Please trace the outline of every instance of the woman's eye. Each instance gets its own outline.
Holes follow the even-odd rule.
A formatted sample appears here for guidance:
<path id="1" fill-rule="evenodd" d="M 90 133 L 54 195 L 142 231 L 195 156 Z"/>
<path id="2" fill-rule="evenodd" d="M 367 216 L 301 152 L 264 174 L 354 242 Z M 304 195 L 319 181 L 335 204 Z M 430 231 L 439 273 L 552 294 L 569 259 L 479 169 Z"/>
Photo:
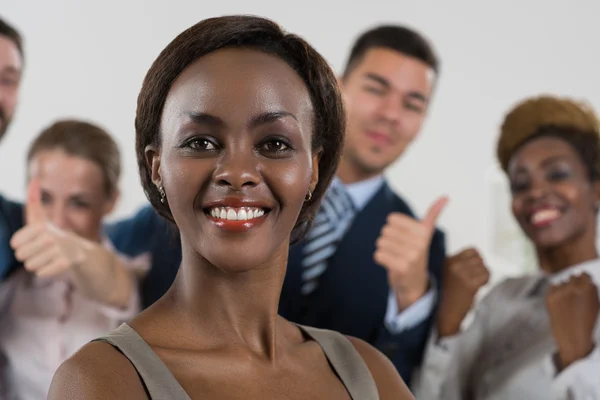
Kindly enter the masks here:
<path id="1" fill-rule="evenodd" d="M 265 151 L 266 150 L 272 152 L 280 152 L 285 151 L 289 149 L 289 147 L 284 141 L 280 140 L 272 140 L 264 144 Z"/>
<path id="2" fill-rule="evenodd" d="M 188 141 L 187 147 L 188 147 L 194 150 L 215 150 L 216 148 L 215 144 L 210 141 L 211 140 L 205 139 L 195 139 L 189 142 Z"/>
<path id="3" fill-rule="evenodd" d="M 546 178 L 550 181 L 561 181 L 569 178 L 570 176 L 570 171 L 569 171 L 565 169 L 556 169 L 558 170 L 553 170 L 548 173 Z"/>
<path id="4" fill-rule="evenodd" d="M 510 188 L 512 193 L 517 193 L 522 192 L 528 189 L 529 188 L 529 184 L 530 183 L 521 181 L 522 182 L 513 182 L 510 184 Z"/>

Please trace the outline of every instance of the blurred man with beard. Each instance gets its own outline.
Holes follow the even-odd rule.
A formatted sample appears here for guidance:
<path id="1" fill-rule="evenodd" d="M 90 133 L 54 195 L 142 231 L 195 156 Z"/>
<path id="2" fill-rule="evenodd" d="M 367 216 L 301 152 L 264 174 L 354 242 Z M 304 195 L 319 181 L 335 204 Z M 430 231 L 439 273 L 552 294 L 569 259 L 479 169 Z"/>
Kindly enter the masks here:
<path id="1" fill-rule="evenodd" d="M 17 106 L 20 82 L 23 68 L 24 58 L 22 39 L 18 31 L 0 17 L 0 140 L 2 139 L 8 128 Z M 9 246 L 9 241 L 12 236 L 22 225 L 22 206 L 5 198 L 0 193 L 0 281 L 16 267 L 17 263 L 12 250 Z"/>

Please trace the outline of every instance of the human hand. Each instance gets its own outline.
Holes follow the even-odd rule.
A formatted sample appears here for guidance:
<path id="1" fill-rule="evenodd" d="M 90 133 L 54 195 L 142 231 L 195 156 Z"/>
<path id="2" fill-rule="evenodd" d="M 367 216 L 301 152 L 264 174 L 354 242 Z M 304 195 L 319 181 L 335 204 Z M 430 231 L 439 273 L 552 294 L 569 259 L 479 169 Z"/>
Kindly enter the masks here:
<path id="1" fill-rule="evenodd" d="M 46 216 L 42 202 L 39 182 L 34 179 L 29 183 L 27 201 L 25 208 L 25 226 L 15 233 L 11 238 L 10 245 L 14 249 L 16 258 L 25 265 L 25 269 L 42 278 L 50 278 L 61 274 L 70 269 L 75 267 L 85 260 L 87 251 L 90 247 L 87 241 L 69 232 L 64 231 L 52 225 Z"/>
<path id="2" fill-rule="evenodd" d="M 375 261 L 387 270 L 389 282 L 397 297 L 399 310 L 405 309 L 422 297 L 427 291 L 429 284 L 428 260 L 430 243 L 434 232 L 437 219 L 448 202 L 447 198 L 441 197 L 431 206 L 423 220 L 420 221 L 401 213 L 391 213 L 376 243 Z"/>
<path id="3" fill-rule="evenodd" d="M 598 296 L 598 290 L 588 274 L 584 273 L 580 276 L 572 276 L 567 283 L 549 287 L 546 297 L 546 306 L 549 314 L 551 327 L 558 349 L 558 362 L 560 369 L 564 369 L 574 362 L 587 356 L 593 349 L 595 345 L 593 337 L 594 330 L 600 311 L 600 302 Z"/>
<path id="4" fill-rule="evenodd" d="M 486 284 L 489 280 L 490 274 L 477 250 L 473 248 L 468 248 L 453 256 L 447 258 L 444 267 L 443 280 L 441 294 L 441 299 L 438 311 L 437 322 L 437 328 L 439 337 L 451 336 L 457 334 L 460 330 L 460 325 L 471 308 L 478 290 Z"/>

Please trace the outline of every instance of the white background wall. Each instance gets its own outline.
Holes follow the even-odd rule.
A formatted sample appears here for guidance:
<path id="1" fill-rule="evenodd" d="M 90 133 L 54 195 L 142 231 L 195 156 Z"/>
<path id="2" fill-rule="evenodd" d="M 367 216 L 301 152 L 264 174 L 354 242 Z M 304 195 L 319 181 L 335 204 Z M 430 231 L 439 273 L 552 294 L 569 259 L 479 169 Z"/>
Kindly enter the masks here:
<path id="1" fill-rule="evenodd" d="M 475 245 L 480 249 L 498 276 L 517 272 L 522 256 L 519 242 L 513 239 L 514 227 L 506 216 L 499 219 L 508 231 L 500 245 L 494 243 L 494 233 L 500 231 L 491 218 L 494 205 L 508 216 L 505 193 L 491 191 L 492 186 L 503 190 L 503 180 L 495 168 L 494 147 L 499 124 L 508 107 L 525 96 L 548 92 L 586 98 L 600 110 L 600 1 L 506 0 L 500 2 L 466 1 L 401 1 L 375 0 L 351 2 L 346 0 L 287 2 L 268 0 L 247 1 L 135 0 L 34 0 L 1 0 L 0 14 L 18 27 L 26 38 L 26 66 L 20 107 L 11 128 L 0 147 L 0 190 L 5 194 L 22 200 L 24 192 L 24 160 L 27 147 L 34 136 L 55 118 L 69 116 L 88 118 L 101 123 L 116 137 L 124 153 L 123 196 L 115 217 L 127 216 L 145 202 L 139 183 L 135 162 L 133 124 L 137 94 L 146 71 L 161 49 L 181 31 L 204 18 L 233 13 L 257 14 L 274 19 L 288 30 L 302 35 L 326 57 L 336 71 L 341 71 L 352 43 L 359 33 L 375 24 L 387 22 L 407 24 L 419 30 L 432 40 L 442 59 L 442 74 L 429 119 L 420 137 L 402 160 L 388 172 L 394 187 L 409 200 L 421 216 L 437 195 L 448 194 L 452 200 L 439 223 L 447 231 L 449 250 L 455 251 L 468 245 Z M 517 253 L 512 253 L 507 245 L 516 244 Z"/>

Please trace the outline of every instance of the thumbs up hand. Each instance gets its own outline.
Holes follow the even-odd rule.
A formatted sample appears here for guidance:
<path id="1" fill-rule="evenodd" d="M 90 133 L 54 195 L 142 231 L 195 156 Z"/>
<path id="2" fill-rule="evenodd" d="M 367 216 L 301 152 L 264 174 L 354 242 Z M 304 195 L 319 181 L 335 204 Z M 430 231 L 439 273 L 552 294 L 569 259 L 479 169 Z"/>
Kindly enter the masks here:
<path id="1" fill-rule="evenodd" d="M 401 213 L 393 213 L 388 216 L 388 220 L 381 233 L 376 243 L 375 261 L 387 270 L 389 282 L 397 297 L 399 310 L 406 309 L 424 295 L 427 291 L 429 282 L 428 259 L 430 243 L 435 230 L 436 221 L 448 202 L 448 198 L 442 197 L 437 200 L 430 208 L 422 222 Z"/>
<path id="2" fill-rule="evenodd" d="M 14 234 L 9 243 L 14 250 L 17 260 L 23 263 L 27 270 L 42 278 L 48 278 L 56 276 L 76 266 L 85 260 L 87 255 L 86 250 L 92 247 L 87 241 L 73 234 L 54 227 L 46 217 L 41 199 L 40 183 L 35 179 L 29 184 L 25 215 L 26 225 Z"/>

